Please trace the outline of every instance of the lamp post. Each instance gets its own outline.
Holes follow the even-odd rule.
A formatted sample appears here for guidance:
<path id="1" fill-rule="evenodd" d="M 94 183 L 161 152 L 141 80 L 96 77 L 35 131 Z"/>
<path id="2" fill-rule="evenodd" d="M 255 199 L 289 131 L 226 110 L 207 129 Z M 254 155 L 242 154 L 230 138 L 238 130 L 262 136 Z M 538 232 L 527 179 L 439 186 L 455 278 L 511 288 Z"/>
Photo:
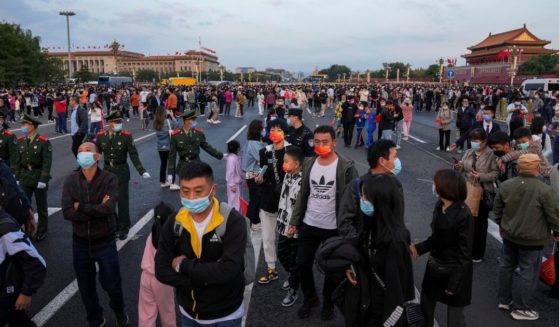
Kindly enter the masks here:
<path id="1" fill-rule="evenodd" d="M 438 60 L 439 68 L 439 83 L 442 83 L 443 73 L 443 69 L 444 59 L 442 57 Z"/>
<path id="2" fill-rule="evenodd" d="M 389 72 L 390 72 L 392 68 L 391 67 L 388 63 L 384 63 L 383 65 L 385 69 L 385 79 L 387 83 L 389 79 Z"/>
<path id="3" fill-rule="evenodd" d="M 67 17 L 66 18 L 67 31 L 68 59 L 68 78 L 71 78 L 72 74 L 71 52 L 70 33 L 69 21 L 69 17 L 72 16 L 77 15 L 72 11 L 61 11 L 60 10 L 59 15 Z"/>
<path id="4" fill-rule="evenodd" d="M 113 54 L 115 61 L 115 68 L 113 72 L 116 75 L 118 72 L 118 52 L 122 47 L 123 49 L 124 45 L 122 45 L 115 40 L 109 45 L 109 47 Z"/>
<path id="5" fill-rule="evenodd" d="M 406 74 L 406 82 L 409 82 L 410 74 L 410 69 L 411 65 L 408 63 L 407 62 L 406 69 L 407 67 Z"/>
<path id="6" fill-rule="evenodd" d="M 509 52 L 512 56 L 510 71 L 511 80 L 510 81 L 510 85 L 511 89 L 514 83 L 514 78 L 516 77 L 516 73 L 518 62 L 518 58 L 523 51 L 524 50 L 516 47 L 518 46 L 514 45 L 509 49 Z"/>

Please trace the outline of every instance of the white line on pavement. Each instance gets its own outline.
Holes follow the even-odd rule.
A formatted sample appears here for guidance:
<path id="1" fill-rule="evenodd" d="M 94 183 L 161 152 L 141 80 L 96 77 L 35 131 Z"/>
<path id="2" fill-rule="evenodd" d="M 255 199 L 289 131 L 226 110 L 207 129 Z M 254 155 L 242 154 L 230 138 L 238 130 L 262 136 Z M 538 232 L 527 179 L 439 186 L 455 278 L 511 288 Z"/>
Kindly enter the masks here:
<path id="1" fill-rule="evenodd" d="M 59 294 L 44 307 L 33 317 L 33 321 L 40 327 L 44 325 L 52 316 L 78 292 L 77 280 L 75 278 L 71 283 L 66 286 Z M 129 235 L 127 239 L 122 241 L 117 241 L 117 252 L 121 249 L 150 221 L 153 217 L 153 209 L 145 214 L 129 231 Z"/>
<path id="2" fill-rule="evenodd" d="M 54 140 L 66 137 L 73 135 L 69 133 L 62 135 L 49 138 L 49 142 L 51 140 Z"/>
<path id="3" fill-rule="evenodd" d="M 419 138 L 413 136 L 409 134 L 408 133 L 408 137 L 411 138 L 416 141 L 421 143 L 426 144 L 427 142 Z"/>
<path id="4" fill-rule="evenodd" d="M 237 132 L 226 141 L 226 144 L 233 140 L 234 139 L 244 131 L 247 127 L 247 125 L 243 125 Z"/>

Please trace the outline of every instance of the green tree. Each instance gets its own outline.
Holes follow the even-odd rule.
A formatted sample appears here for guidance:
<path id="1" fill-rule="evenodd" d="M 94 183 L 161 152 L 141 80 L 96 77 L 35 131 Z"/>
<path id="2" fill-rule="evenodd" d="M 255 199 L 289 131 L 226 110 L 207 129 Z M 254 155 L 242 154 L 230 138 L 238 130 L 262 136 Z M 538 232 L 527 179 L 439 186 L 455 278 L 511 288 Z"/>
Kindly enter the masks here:
<path id="1" fill-rule="evenodd" d="M 93 80 L 97 80 L 98 76 L 98 75 L 93 73 L 89 71 L 87 67 L 83 66 L 82 66 L 80 70 L 74 73 L 73 76 L 75 78 L 80 82 L 83 83 L 88 82 Z"/>
<path id="2" fill-rule="evenodd" d="M 326 74 L 327 76 L 326 81 L 335 81 L 339 78 L 337 77 L 343 78 L 343 74 L 345 74 L 346 78 L 349 78 L 351 72 L 350 68 L 344 65 L 333 64 L 329 68 L 320 70 L 319 73 L 322 74 Z"/>
<path id="3" fill-rule="evenodd" d="M 431 64 L 433 65 L 429 65 L 427 69 L 424 71 L 425 75 L 424 77 L 432 78 L 433 80 L 437 80 L 438 82 L 439 73 L 440 69 L 438 64 Z"/>
<path id="4" fill-rule="evenodd" d="M 521 64 L 519 68 L 520 74 L 525 75 L 532 75 L 553 74 L 557 72 L 556 67 L 559 63 L 559 56 L 552 54 L 542 54 L 531 57 L 528 61 Z"/>
<path id="5" fill-rule="evenodd" d="M 144 82 L 150 82 L 150 83 L 155 80 L 156 82 L 160 79 L 158 79 L 158 74 L 155 70 L 149 69 L 141 69 L 136 72 L 135 76 L 135 80 L 137 81 Z"/>

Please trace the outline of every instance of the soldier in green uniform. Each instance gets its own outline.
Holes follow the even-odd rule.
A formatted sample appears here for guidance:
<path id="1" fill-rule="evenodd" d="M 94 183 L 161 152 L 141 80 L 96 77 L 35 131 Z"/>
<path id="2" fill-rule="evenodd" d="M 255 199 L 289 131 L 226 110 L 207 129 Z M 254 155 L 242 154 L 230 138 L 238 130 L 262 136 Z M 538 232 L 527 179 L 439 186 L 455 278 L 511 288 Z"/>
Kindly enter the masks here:
<path id="1" fill-rule="evenodd" d="M 15 168 L 15 173 L 16 179 L 30 200 L 35 193 L 35 197 L 38 216 L 38 230 L 36 236 L 36 241 L 42 241 L 46 236 L 48 228 L 48 208 L 47 197 L 48 183 L 51 178 L 50 172 L 52 161 L 52 146 L 47 137 L 37 134 L 37 129 L 41 122 L 24 113 L 21 130 L 24 134 L 17 139 L 16 144 L 19 153 L 16 155 Z"/>
<path id="2" fill-rule="evenodd" d="M 145 170 L 141 163 L 132 135 L 129 131 L 122 130 L 122 112 L 116 111 L 105 118 L 108 123 L 108 131 L 100 131 L 97 135 L 97 145 L 101 154 L 104 156 L 104 169 L 115 174 L 118 178 L 119 183 L 118 196 L 118 225 L 117 236 L 121 241 L 127 238 L 129 229 L 131 224 L 129 213 L 129 190 L 130 170 L 127 161 L 128 155 L 134 166 L 140 175 L 145 179 L 150 178 L 150 174 Z"/>
<path id="3" fill-rule="evenodd" d="M 220 160 L 224 158 L 224 154 L 217 150 L 208 143 L 201 129 L 196 129 L 196 113 L 192 110 L 186 110 L 182 117 L 184 122 L 182 129 L 173 130 L 170 140 L 170 150 L 168 162 L 168 173 L 167 182 L 171 185 L 169 190 L 179 190 L 179 186 L 175 184 L 172 184 L 174 175 L 179 172 L 183 164 L 189 161 L 195 160 L 199 160 L 200 148 L 204 149 L 210 155 Z M 179 158 L 178 165 L 177 164 L 177 153 Z"/>
<path id="4" fill-rule="evenodd" d="M 13 132 L 8 129 L 8 125 L 4 122 L 6 117 L 4 112 L 0 110 L 0 157 L 10 168 L 14 173 L 16 169 L 17 153 L 16 137 Z"/>

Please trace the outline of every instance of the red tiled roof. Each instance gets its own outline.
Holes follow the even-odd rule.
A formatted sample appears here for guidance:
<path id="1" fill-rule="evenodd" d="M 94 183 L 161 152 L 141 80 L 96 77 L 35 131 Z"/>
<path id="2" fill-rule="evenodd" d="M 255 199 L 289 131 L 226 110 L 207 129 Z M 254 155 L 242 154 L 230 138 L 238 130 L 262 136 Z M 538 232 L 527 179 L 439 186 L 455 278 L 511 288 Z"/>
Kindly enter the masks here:
<path id="1" fill-rule="evenodd" d="M 485 39 L 481 42 L 475 45 L 467 48 L 470 50 L 473 50 L 501 45 L 510 44 L 525 44 L 542 45 L 546 45 L 550 43 L 550 41 L 542 40 L 537 37 L 533 34 L 525 27 L 509 31 L 496 34 L 491 34 Z M 514 41 L 515 38 L 522 34 L 522 33 L 526 33 L 530 36 L 537 41 Z"/>
<path id="2" fill-rule="evenodd" d="M 505 49 L 507 49 L 507 47 L 501 47 L 493 49 L 476 51 L 472 53 L 461 55 L 461 57 L 466 58 L 470 58 L 483 56 L 487 56 L 496 55 L 501 51 Z M 524 54 L 551 54 L 559 52 L 557 50 L 541 48 L 527 48 L 519 47 L 524 50 L 523 51 Z"/>

